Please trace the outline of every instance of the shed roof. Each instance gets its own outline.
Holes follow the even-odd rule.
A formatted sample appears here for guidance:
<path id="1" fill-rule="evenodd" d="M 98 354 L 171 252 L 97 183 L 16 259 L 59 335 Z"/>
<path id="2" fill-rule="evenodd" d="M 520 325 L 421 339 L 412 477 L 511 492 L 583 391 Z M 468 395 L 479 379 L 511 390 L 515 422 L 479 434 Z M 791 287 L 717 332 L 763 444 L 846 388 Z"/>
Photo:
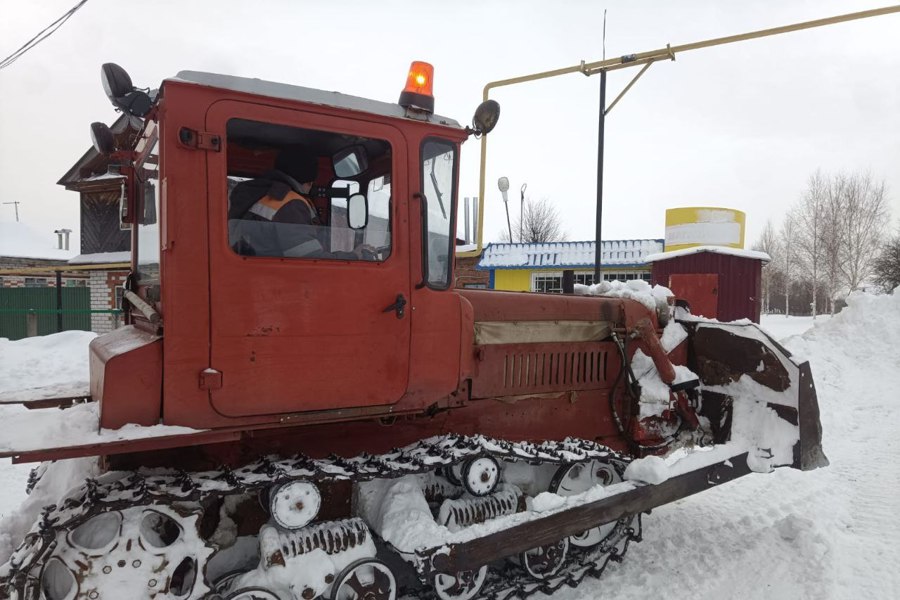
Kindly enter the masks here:
<path id="1" fill-rule="evenodd" d="M 762 261 L 764 264 L 769 262 L 771 258 L 767 253 L 759 251 L 747 250 L 721 246 L 703 245 L 674 251 L 652 254 L 646 257 L 647 262 L 651 263 L 704 252 L 714 253 Z"/>
<path id="2" fill-rule="evenodd" d="M 481 270 L 503 269 L 550 268 L 589 268 L 594 266 L 595 252 L 595 241 L 574 241 L 569 242 L 519 243 L 491 243 L 484 250 L 483 257 L 477 268 Z M 641 267 L 649 265 L 645 257 L 654 253 L 658 253 L 664 248 L 664 239 L 638 239 L 636 240 L 603 240 L 601 263 L 604 267 Z"/>

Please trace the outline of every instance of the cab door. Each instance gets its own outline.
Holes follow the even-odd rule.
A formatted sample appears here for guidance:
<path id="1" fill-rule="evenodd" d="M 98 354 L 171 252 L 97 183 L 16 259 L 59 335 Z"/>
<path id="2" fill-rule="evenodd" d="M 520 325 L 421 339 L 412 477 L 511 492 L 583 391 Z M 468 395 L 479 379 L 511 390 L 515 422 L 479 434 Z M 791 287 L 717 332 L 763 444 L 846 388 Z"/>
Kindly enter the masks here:
<path id="1" fill-rule="evenodd" d="M 210 367 L 214 370 L 209 400 L 216 411 L 231 418 L 389 405 L 398 401 L 407 389 L 410 345 L 410 315 L 400 306 L 410 295 L 406 207 L 396 201 L 406 196 L 406 146 L 401 132 L 391 126 L 309 111 L 295 110 L 231 101 L 213 103 L 207 115 L 208 132 L 224 133 L 222 151 L 208 153 L 210 277 Z M 375 140 L 390 150 L 377 161 L 388 175 L 380 180 L 394 183 L 387 196 L 381 187 L 382 209 L 370 211 L 368 227 L 379 227 L 379 239 L 384 240 L 387 228 L 387 250 L 376 260 L 241 255 L 229 235 L 229 149 L 254 152 L 261 162 L 272 144 L 302 142 L 333 148 L 342 139 Z M 320 164 L 329 169 L 327 159 L 320 153 Z M 374 193 L 370 186 L 360 185 L 360 191 Z M 359 237 L 366 232 L 352 231 L 349 235 Z M 288 139 L 300 131 L 300 139 Z M 328 240 L 343 236 L 328 234 Z"/>

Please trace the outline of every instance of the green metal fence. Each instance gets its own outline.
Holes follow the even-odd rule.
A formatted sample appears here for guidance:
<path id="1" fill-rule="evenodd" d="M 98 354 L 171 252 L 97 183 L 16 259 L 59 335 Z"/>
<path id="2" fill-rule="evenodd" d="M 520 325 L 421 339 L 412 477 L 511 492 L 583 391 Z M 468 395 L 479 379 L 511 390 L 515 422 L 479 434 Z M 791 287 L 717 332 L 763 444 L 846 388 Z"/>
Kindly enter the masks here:
<path id="1" fill-rule="evenodd" d="M 36 318 L 37 336 L 69 330 L 91 330 L 91 313 L 119 314 L 120 310 L 90 310 L 90 289 L 86 287 L 40 288 L 0 288 L 0 336 L 14 340 L 27 337 L 29 314 L 33 323 Z M 61 305 L 57 306 L 59 300 Z"/>

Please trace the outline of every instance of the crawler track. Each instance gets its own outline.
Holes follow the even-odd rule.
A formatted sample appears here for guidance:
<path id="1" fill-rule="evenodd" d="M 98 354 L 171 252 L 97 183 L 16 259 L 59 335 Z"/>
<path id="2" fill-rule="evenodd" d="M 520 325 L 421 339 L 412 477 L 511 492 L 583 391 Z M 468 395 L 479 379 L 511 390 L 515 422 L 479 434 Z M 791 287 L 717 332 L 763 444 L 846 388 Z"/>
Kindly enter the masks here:
<path id="1" fill-rule="evenodd" d="M 194 536 L 195 555 L 184 565 L 166 565 L 165 576 L 148 580 L 143 572 L 135 574 L 135 590 L 145 589 L 147 599 L 169 594 L 182 599 L 217 598 L 214 582 L 206 581 L 206 560 L 218 550 L 215 543 L 199 534 L 204 508 L 230 496 L 262 493 L 276 483 L 299 480 L 320 483 L 342 481 L 360 482 L 433 472 L 476 456 L 490 456 L 506 462 L 524 461 L 529 465 L 566 464 L 590 460 L 605 460 L 621 471 L 631 459 L 593 442 L 573 439 L 539 444 L 500 441 L 479 436 L 469 437 L 451 435 L 426 439 L 416 444 L 379 455 L 362 455 L 349 459 L 334 457 L 319 460 L 303 456 L 287 458 L 263 458 L 239 468 L 195 473 L 179 472 L 119 472 L 88 480 L 58 504 L 45 507 L 40 518 L 0 573 L 0 598 L 27 600 L 48 597 L 41 592 L 41 577 L 49 562 L 61 562 L 74 571 L 81 588 L 76 598 L 102 600 L 111 595 L 97 592 L 115 575 L 117 582 L 128 575 L 114 571 L 117 566 L 65 558 L 73 537 L 86 537 L 78 528 L 100 514 L 117 513 L 127 519 L 139 509 L 172 517 L 187 537 Z M 573 552 L 557 574 L 543 581 L 529 580 L 523 570 L 511 564 L 491 573 L 479 597 L 501 599 L 524 597 L 539 591 L 548 593 L 564 585 L 575 586 L 585 577 L 602 573 L 609 561 L 622 558 L 631 541 L 640 539 L 640 524 L 635 531 L 632 519 L 623 519 L 604 543 L 586 551 Z M 149 546 L 164 547 L 169 540 L 146 543 L 133 534 L 139 548 L 128 545 L 136 563 L 170 563 L 164 549 L 153 553 Z M 427 559 L 413 561 L 423 581 L 429 576 Z M 149 537 L 166 538 L 164 526 Z M 87 591 L 85 581 L 96 585 Z"/>

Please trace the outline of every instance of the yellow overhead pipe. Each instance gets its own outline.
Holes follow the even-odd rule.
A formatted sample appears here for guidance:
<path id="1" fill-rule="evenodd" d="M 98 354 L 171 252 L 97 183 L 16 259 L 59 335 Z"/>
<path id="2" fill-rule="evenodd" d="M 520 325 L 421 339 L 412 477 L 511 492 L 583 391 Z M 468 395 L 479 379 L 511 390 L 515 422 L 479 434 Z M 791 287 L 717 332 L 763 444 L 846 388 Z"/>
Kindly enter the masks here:
<path id="1" fill-rule="evenodd" d="M 483 87 L 483 100 L 488 100 L 491 89 L 576 73 L 580 73 L 589 76 L 605 71 L 616 70 L 641 65 L 645 66 L 605 111 L 608 112 L 620 99 L 653 62 L 660 60 L 674 60 L 676 54 L 694 50 L 760 38 L 856 20 L 896 13 L 900 13 L 900 5 L 890 6 L 809 21 L 675 46 L 668 45 L 664 48 L 587 63 L 583 61 L 578 65 L 490 82 Z M 460 257 L 480 256 L 483 246 L 483 234 L 485 195 L 485 179 L 487 148 L 487 136 L 481 136 L 481 147 L 479 191 L 477 245 L 476 250 L 458 253 Z"/>

